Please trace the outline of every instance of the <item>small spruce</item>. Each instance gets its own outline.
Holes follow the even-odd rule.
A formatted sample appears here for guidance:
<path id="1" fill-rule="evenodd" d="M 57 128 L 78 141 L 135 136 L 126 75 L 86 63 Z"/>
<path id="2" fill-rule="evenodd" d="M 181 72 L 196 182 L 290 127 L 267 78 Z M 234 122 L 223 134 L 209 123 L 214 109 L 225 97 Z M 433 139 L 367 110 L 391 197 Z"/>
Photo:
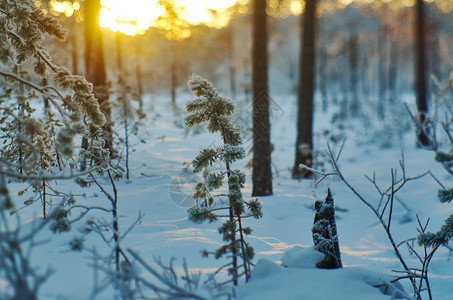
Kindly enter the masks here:
<path id="1" fill-rule="evenodd" d="M 238 277 L 244 275 L 247 281 L 250 277 L 251 261 L 254 255 L 254 250 L 245 240 L 245 236 L 251 234 L 252 228 L 243 226 L 243 218 L 252 217 L 258 219 L 262 217 L 261 204 L 257 199 L 246 201 L 243 197 L 241 190 L 245 186 L 246 177 L 244 173 L 237 169 L 232 169 L 231 164 L 245 157 L 240 130 L 232 124 L 231 117 L 234 112 L 234 106 L 231 100 L 219 94 L 210 82 L 196 75 L 192 75 L 188 82 L 189 87 L 196 97 L 187 103 L 186 110 L 188 114 L 184 120 L 187 127 L 204 125 L 211 134 L 219 133 L 222 139 L 221 146 L 202 149 L 192 162 L 194 173 L 203 173 L 203 180 L 196 185 L 193 195 L 196 204 L 188 209 L 189 219 L 196 223 L 213 222 L 222 219 L 222 224 L 218 230 L 222 237 L 225 244 L 214 252 L 203 251 L 203 257 L 212 254 L 217 258 L 225 256 L 231 257 L 232 261 L 228 265 L 228 272 L 234 284 L 238 284 Z M 213 194 L 226 183 L 228 185 L 227 204 L 218 206 L 220 202 L 215 200 L 221 198 L 221 194 Z M 220 170 L 212 171 L 214 165 L 221 165 Z M 238 257 L 242 262 L 238 262 Z"/>

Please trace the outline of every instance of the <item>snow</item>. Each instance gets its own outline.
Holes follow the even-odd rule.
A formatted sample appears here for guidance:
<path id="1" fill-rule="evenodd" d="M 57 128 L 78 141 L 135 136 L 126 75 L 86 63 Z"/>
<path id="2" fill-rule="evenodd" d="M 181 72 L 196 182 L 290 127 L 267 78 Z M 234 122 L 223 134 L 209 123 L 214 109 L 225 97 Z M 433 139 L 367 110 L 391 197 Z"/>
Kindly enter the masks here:
<path id="1" fill-rule="evenodd" d="M 373 214 L 338 180 L 330 177 L 315 188 L 312 180 L 294 181 L 290 176 L 293 160 L 296 123 L 295 116 L 294 96 L 274 96 L 284 116 L 273 119 L 272 138 L 275 148 L 272 155 L 274 167 L 274 196 L 260 197 L 264 215 L 262 220 L 247 219 L 244 226 L 251 226 L 253 231 L 248 241 L 255 249 L 255 264 L 250 281 L 246 284 L 242 282 L 235 290 L 238 299 L 392 299 L 373 286 L 393 280 L 392 270 L 401 269 L 384 231 Z M 146 139 L 145 145 L 136 141 L 131 158 L 131 181 L 121 180 L 116 184 L 120 195 L 118 204 L 120 232 L 125 232 L 142 212 L 144 216 L 122 242 L 124 249 L 134 249 L 146 262 L 153 263 L 153 257 L 160 257 L 165 264 L 175 257 L 175 266 L 181 266 L 184 256 L 191 271 L 206 273 L 214 271 L 225 262 L 201 257 L 201 250 L 215 251 L 222 242 L 216 228 L 221 224 L 194 224 L 187 219 L 186 209 L 190 200 L 186 196 L 195 184 L 197 176 L 193 175 L 188 167 L 199 150 L 212 144 L 217 138 L 204 131 L 197 135 L 187 135 L 182 125 L 183 115 L 174 116 L 166 98 L 153 96 L 154 106 L 167 107 L 169 111 L 149 112 L 146 129 L 151 135 L 142 132 L 140 138 Z M 35 248 L 31 259 L 35 267 L 44 270 L 49 266 L 55 271 L 40 291 L 40 299 L 88 299 L 93 286 L 92 258 L 88 252 L 71 252 L 68 243 L 75 237 L 84 236 L 85 248 L 106 251 L 106 247 L 97 234 L 83 234 L 88 219 L 112 219 L 108 213 L 93 212 L 73 226 L 69 233 L 54 234 L 47 230 L 40 233 L 36 240 L 47 242 Z M 357 146 L 353 131 L 341 155 L 339 165 L 346 178 L 374 204 L 379 198 L 374 188 L 363 176 L 375 173 L 378 184 L 387 185 L 390 181 L 390 168 L 397 168 L 401 153 L 399 148 L 379 148 L 374 144 Z M 416 213 L 423 220 L 431 218 L 429 229 L 436 232 L 451 210 L 449 205 L 439 203 L 436 198 L 438 185 L 431 177 L 425 177 L 408 185 L 398 196 L 404 206 L 396 203 L 392 228 L 397 241 L 417 236 Z M 314 265 L 323 257 L 313 249 L 311 231 L 314 215 L 313 205 L 315 200 L 324 199 L 327 193 L 327 187 L 331 188 L 337 210 L 336 214 L 340 247 L 344 268 L 337 270 L 320 270 Z M 430 270 L 434 299 L 447 300 L 453 296 L 453 267 L 452 252 L 443 248 L 434 257 Z M 405 161 L 408 175 L 415 175 L 430 169 L 445 184 L 451 179 L 433 159 L 433 153 L 416 148 L 410 131 L 403 139 Z M 77 204 L 108 207 L 109 202 L 97 188 L 82 189 L 71 181 L 58 181 L 59 189 L 78 194 L 86 193 L 86 197 L 77 197 Z M 22 222 L 31 226 L 34 219 L 38 219 L 42 208 L 37 204 L 19 211 Z M 251 195 L 251 170 L 244 168 L 248 158 L 232 165 L 248 174 L 244 197 Z M 329 123 L 329 115 L 316 112 L 314 129 L 318 132 Z M 409 265 L 419 267 L 417 259 L 402 246 L 402 251 Z M 100 294 L 97 299 L 112 299 L 113 290 L 109 288 Z M 319 151 L 325 149 L 325 139 L 317 135 L 316 146 Z M 9 185 L 11 194 L 15 195 L 22 185 L 14 182 Z M 412 290 L 409 282 L 402 280 L 401 284 L 410 296 Z M 187 94 L 179 99 L 182 108 L 184 101 L 193 98 Z M 17 207 L 23 199 L 14 196 Z M 220 274 L 220 279 L 226 279 L 226 274 Z M 328 163 L 323 168 L 330 170 Z M 332 147 L 338 150 L 338 145 Z"/>
<path id="2" fill-rule="evenodd" d="M 302 249 L 309 256 L 299 255 L 298 259 L 307 261 L 307 265 L 299 262 L 295 262 L 296 266 L 287 268 L 280 266 L 273 262 L 266 259 L 260 260 L 256 266 L 252 274 L 252 278 L 249 283 L 238 291 L 238 299 L 276 299 L 280 298 L 285 299 L 333 299 L 363 299 L 382 299 L 386 298 L 378 289 L 371 286 L 385 282 L 389 282 L 392 278 L 391 276 L 377 273 L 372 271 L 354 267 L 346 267 L 341 269 L 329 270 L 325 270 L 317 269 L 316 266 L 307 266 L 318 256 Z"/>

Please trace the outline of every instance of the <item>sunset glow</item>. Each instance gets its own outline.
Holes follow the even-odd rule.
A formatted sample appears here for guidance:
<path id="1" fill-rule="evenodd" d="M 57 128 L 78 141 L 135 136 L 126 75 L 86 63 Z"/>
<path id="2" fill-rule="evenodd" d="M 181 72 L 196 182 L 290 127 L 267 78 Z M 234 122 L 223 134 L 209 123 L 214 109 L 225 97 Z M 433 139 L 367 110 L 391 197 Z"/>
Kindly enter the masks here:
<path id="1" fill-rule="evenodd" d="M 157 4 L 159 0 L 101 0 L 100 25 L 105 28 L 109 28 L 115 32 L 119 31 L 128 35 L 144 34 L 149 27 L 157 27 L 165 31 L 164 35 L 170 39 L 186 38 L 190 36 L 188 25 L 194 25 L 203 24 L 212 27 L 219 28 L 227 26 L 231 18 L 231 13 L 225 11 L 237 3 L 244 5 L 248 4 L 250 0 L 174 0 L 179 17 L 184 18 L 180 23 L 186 23 L 188 27 L 180 26 L 181 24 L 171 24 L 172 20 L 165 18 L 165 8 Z M 340 0 L 336 3 L 330 2 L 321 3 L 319 8 L 321 12 L 344 8 L 353 3 L 364 6 L 378 6 L 388 2 L 391 9 L 398 9 L 402 7 L 410 7 L 415 4 L 415 0 L 394 0 L 390 1 L 360 0 Z M 81 10 L 79 0 L 50 0 L 51 13 L 55 15 L 63 14 L 69 17 Z M 290 0 L 288 8 L 291 14 L 299 15 L 304 11 L 305 2 L 298 0 Z M 435 2 L 439 10 L 445 13 L 453 11 L 453 0 L 439 0 Z M 268 5 L 272 8 L 277 6 L 279 2 L 275 0 L 271 0 Z M 238 10 L 243 13 L 247 13 L 247 6 L 243 6 Z M 82 16 L 78 14 L 77 21 L 82 20 Z M 210 11 L 216 11 L 215 17 Z M 36 0 L 38 6 L 42 1 Z M 424 0 L 429 3 L 435 0 Z"/>
<path id="2" fill-rule="evenodd" d="M 164 12 L 164 8 L 160 7 L 155 0 L 131 0 L 127 1 L 121 0 L 101 0 L 102 7 L 100 15 L 100 26 L 107 27 L 114 31 L 119 31 L 129 35 L 143 34 L 148 28 L 154 25 L 156 19 Z M 214 10 L 223 11 L 233 5 L 237 1 L 233 0 L 219 0 L 215 1 L 207 0 L 176 0 L 176 5 L 181 8 L 181 15 L 189 24 L 203 24 L 214 27 L 222 27 L 227 25 L 229 20 L 229 15 L 221 13 L 214 19 L 208 10 Z"/>

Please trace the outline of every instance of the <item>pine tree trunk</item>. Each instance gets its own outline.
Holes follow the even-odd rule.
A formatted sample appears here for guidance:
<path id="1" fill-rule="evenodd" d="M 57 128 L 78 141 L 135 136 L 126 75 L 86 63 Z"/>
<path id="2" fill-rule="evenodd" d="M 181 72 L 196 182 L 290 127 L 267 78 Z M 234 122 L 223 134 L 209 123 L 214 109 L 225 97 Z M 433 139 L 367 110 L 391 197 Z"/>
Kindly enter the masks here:
<path id="1" fill-rule="evenodd" d="M 426 60 L 425 23 L 424 0 L 417 0 L 416 5 L 415 34 L 416 43 L 415 41 L 416 76 L 415 85 L 416 97 L 416 101 L 418 112 L 419 122 L 424 126 L 426 122 L 428 95 L 428 88 L 427 67 Z M 423 146 L 428 146 L 430 142 L 426 132 L 420 130 L 417 134 L 418 143 Z"/>
<path id="2" fill-rule="evenodd" d="M 78 62 L 78 55 L 77 42 L 77 38 L 75 35 L 71 35 L 70 39 L 71 41 L 71 45 L 72 67 L 72 73 L 77 75 L 78 73 L 79 75 Z"/>
<path id="3" fill-rule="evenodd" d="M 46 118 L 50 117 L 49 116 L 49 110 L 50 108 L 49 103 L 49 99 L 47 97 L 43 96 L 44 110 Z M 48 81 L 47 77 L 43 77 L 41 83 L 44 87 L 48 85 Z"/>
<path id="4" fill-rule="evenodd" d="M 177 79 L 177 63 L 175 45 L 174 46 L 175 41 L 170 41 L 171 45 L 171 68 L 170 72 L 171 78 L 171 103 L 174 109 L 176 109 L 176 99 Z"/>
<path id="5" fill-rule="evenodd" d="M 307 1 L 305 12 L 301 17 L 301 42 L 299 66 L 299 79 L 298 102 L 297 137 L 296 145 L 295 162 L 292 172 L 292 178 L 296 179 L 309 178 L 313 176 L 312 172 L 300 167 L 301 164 L 311 167 L 313 164 L 313 143 L 312 138 L 313 116 L 314 89 L 315 87 L 315 33 L 316 19 L 315 14 L 316 4 L 316 0 L 311 1 Z"/>
<path id="6" fill-rule="evenodd" d="M 398 96 L 397 77 L 398 79 L 398 50 L 397 45 L 395 41 L 391 39 L 390 44 L 390 62 L 388 70 L 388 79 L 389 97 L 389 101 L 392 105 L 395 103 Z"/>
<path id="7" fill-rule="evenodd" d="M 122 106 L 123 111 L 122 115 L 123 119 L 124 136 L 125 146 L 125 153 L 126 175 L 126 179 L 128 180 L 130 179 L 129 158 L 129 125 L 128 125 L 130 114 L 130 108 L 126 91 L 126 79 L 123 68 L 122 43 L 122 34 L 117 31 L 115 39 L 116 44 L 117 58 L 118 78 L 119 78 L 118 82 L 120 90 L 120 98 Z"/>
<path id="8" fill-rule="evenodd" d="M 143 75 L 142 71 L 140 58 L 141 56 L 141 48 L 139 43 L 137 43 L 136 48 L 136 74 L 137 88 L 137 92 L 139 100 L 139 108 L 140 112 L 143 112 Z"/>
<path id="9" fill-rule="evenodd" d="M 379 97 L 378 102 L 378 113 L 380 117 L 384 117 L 384 108 L 386 101 L 387 80 L 386 77 L 385 67 L 387 63 L 387 50 L 386 52 L 387 46 L 387 28 L 385 24 L 380 24 L 379 28 L 378 37 L 378 54 L 379 60 L 378 73 L 379 81 L 378 93 Z"/>
<path id="10" fill-rule="evenodd" d="M 270 118 L 269 114 L 270 106 L 270 98 L 268 92 L 268 66 L 267 33 L 266 0 L 254 0 L 253 27 L 253 48 L 252 52 L 253 94 L 253 137 L 254 141 L 253 164 L 252 178 L 253 182 L 252 196 L 263 196 L 272 195 L 271 145 L 270 140 Z"/>
<path id="11" fill-rule="evenodd" d="M 234 99 L 236 95 L 237 90 L 236 85 L 236 70 L 235 66 L 234 47 L 234 33 L 232 27 L 232 23 L 227 29 L 226 27 L 227 33 L 227 45 L 228 55 L 229 67 L 230 87 L 231 97 Z"/>
<path id="12" fill-rule="evenodd" d="M 359 64 L 359 53 L 360 55 L 359 46 L 358 36 L 356 33 L 352 33 L 349 39 L 349 55 L 350 77 L 350 92 L 351 96 L 350 100 L 349 107 L 353 116 L 357 114 L 359 106 L 358 100 L 359 96 L 358 94 L 359 82 L 358 70 Z"/>
<path id="13" fill-rule="evenodd" d="M 120 32 L 116 32 L 115 37 L 115 42 L 116 50 L 117 58 L 116 56 L 118 72 L 120 76 L 123 71 L 122 52 L 122 39 L 121 34 Z"/>
<path id="14" fill-rule="evenodd" d="M 318 66 L 319 74 L 319 86 L 321 94 L 322 102 L 322 111 L 327 113 L 328 105 L 328 59 L 329 57 L 327 51 L 327 45 L 325 45 L 324 41 L 328 40 L 324 38 L 319 44 L 319 52 L 320 56 L 318 62 L 319 62 Z M 323 30 L 319 32 L 325 32 L 325 30 Z"/>
<path id="15" fill-rule="evenodd" d="M 103 127 L 103 137 L 105 141 L 105 147 L 110 150 L 111 154 L 114 155 L 113 142 L 113 133 L 111 115 L 111 107 L 109 99 L 109 95 L 103 49 L 103 39 L 101 30 L 99 26 L 99 22 L 100 0 L 90 0 L 85 2 L 85 37 L 86 41 L 85 56 L 85 68 L 87 80 L 94 85 L 94 94 L 98 101 L 101 111 L 105 116 L 107 120 L 106 124 Z"/>

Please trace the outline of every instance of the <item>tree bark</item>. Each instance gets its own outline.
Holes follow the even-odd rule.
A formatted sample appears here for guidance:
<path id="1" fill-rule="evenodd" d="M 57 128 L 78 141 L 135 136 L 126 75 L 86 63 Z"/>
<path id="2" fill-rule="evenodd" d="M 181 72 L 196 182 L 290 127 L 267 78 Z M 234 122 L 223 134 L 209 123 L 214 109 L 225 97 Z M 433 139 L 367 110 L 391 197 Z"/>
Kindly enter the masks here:
<path id="1" fill-rule="evenodd" d="M 253 105 L 253 166 L 252 177 L 253 183 L 252 196 L 263 196 L 272 195 L 271 145 L 270 140 L 270 98 L 268 92 L 268 61 L 267 38 L 266 0 L 254 0 L 253 21 L 253 47 L 252 51 Z"/>
<path id="2" fill-rule="evenodd" d="M 87 0 L 85 3 L 85 65 L 86 79 L 94 85 L 94 94 L 98 101 L 101 111 L 105 116 L 107 120 L 106 124 L 103 127 L 103 137 L 105 141 L 105 147 L 110 150 L 111 155 L 114 155 L 113 142 L 113 133 L 111 115 L 111 107 L 109 99 L 109 94 L 103 50 L 103 38 L 101 29 L 99 25 L 99 12 L 101 7 L 100 0 Z"/>
<path id="3" fill-rule="evenodd" d="M 427 130 L 417 132 L 417 139 L 419 144 L 423 146 L 428 146 L 430 142 L 427 132 L 428 128 L 425 127 L 427 119 L 426 120 L 428 97 L 428 82 L 427 73 L 425 32 L 425 6 L 423 0 L 417 0 L 416 5 L 415 32 L 415 54 L 416 78 L 415 82 L 416 100 L 419 122 Z"/>
<path id="4" fill-rule="evenodd" d="M 398 96 L 398 88 L 397 84 L 398 74 L 398 61 L 399 57 L 398 52 L 398 48 L 395 40 L 391 39 L 390 40 L 390 62 L 388 70 L 388 85 L 389 93 L 388 97 L 390 105 L 394 105 L 397 101 L 396 100 Z"/>
<path id="5" fill-rule="evenodd" d="M 178 69 L 176 54 L 176 44 L 175 46 L 176 41 L 172 40 L 169 42 L 171 43 L 170 48 L 171 46 L 171 54 L 170 52 L 171 58 L 170 74 L 171 76 L 171 103 L 174 110 L 176 110 L 176 96 L 177 91 L 178 79 L 177 73 Z"/>
<path id="6" fill-rule="evenodd" d="M 378 83 L 379 81 L 378 93 L 379 97 L 378 102 L 378 113 L 381 118 L 384 117 L 384 106 L 386 102 L 387 88 L 387 84 L 388 82 L 386 76 L 387 54 L 387 25 L 383 23 L 379 24 L 378 37 L 378 52 L 379 62 L 378 73 L 379 71 L 378 78 L 379 76 Z"/>
<path id="7" fill-rule="evenodd" d="M 227 29 L 226 27 L 226 37 L 228 56 L 229 67 L 230 87 L 231 97 L 234 99 L 236 95 L 237 90 L 236 85 L 236 73 L 234 49 L 234 32 L 231 23 Z"/>
<path id="8" fill-rule="evenodd" d="M 359 106 L 359 61 L 360 57 L 359 44 L 358 34 L 354 32 L 350 34 L 349 41 L 349 56 L 350 78 L 350 95 L 351 95 L 350 99 L 349 108 L 352 116 L 356 116 L 358 112 Z"/>
<path id="9" fill-rule="evenodd" d="M 140 43 L 136 43 L 136 72 L 137 88 L 137 92 L 139 100 L 139 108 L 140 112 L 143 112 L 143 92 L 144 94 L 143 87 L 143 75 L 141 64 L 141 50 Z"/>
<path id="10" fill-rule="evenodd" d="M 70 37 L 71 43 L 72 67 L 72 73 L 76 75 L 79 74 L 78 61 L 78 55 L 77 42 L 77 38 L 75 35 L 71 35 Z"/>
<path id="11" fill-rule="evenodd" d="M 315 14 L 316 4 L 316 0 L 306 1 L 305 13 L 301 17 L 301 44 L 300 49 L 299 72 L 298 103 L 297 138 L 296 144 L 295 163 L 292 172 L 293 179 L 312 178 L 312 172 L 300 167 L 301 164 L 311 167 L 313 164 L 313 140 L 312 136 L 313 118 L 313 109 L 315 78 L 315 35 L 316 19 Z"/>

